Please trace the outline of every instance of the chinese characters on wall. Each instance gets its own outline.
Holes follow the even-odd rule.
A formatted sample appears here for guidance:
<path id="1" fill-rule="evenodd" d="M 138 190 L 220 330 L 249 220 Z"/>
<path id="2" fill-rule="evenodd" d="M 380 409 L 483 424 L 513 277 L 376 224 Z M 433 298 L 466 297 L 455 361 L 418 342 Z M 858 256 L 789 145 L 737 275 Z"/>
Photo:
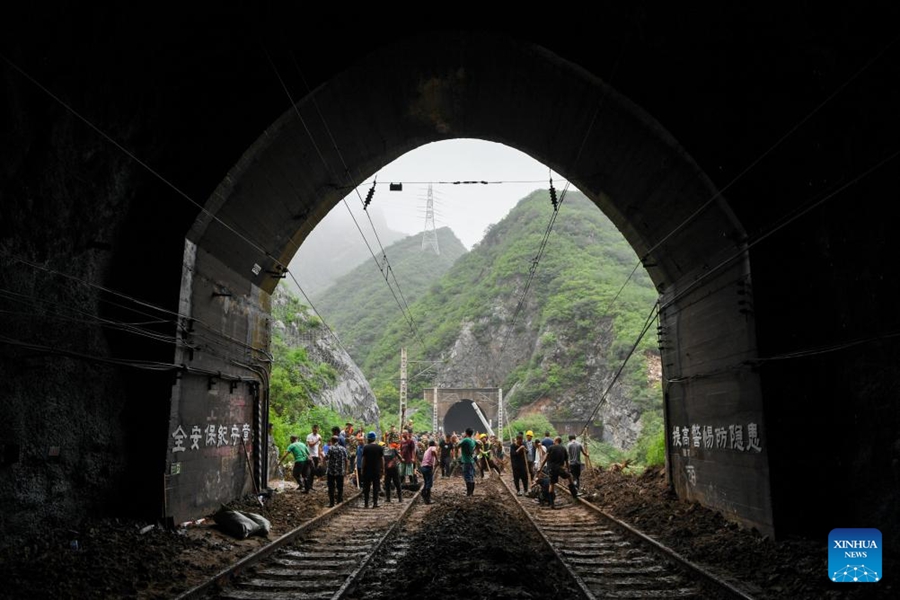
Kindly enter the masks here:
<path id="1" fill-rule="evenodd" d="M 180 424 L 171 435 L 174 440 L 172 453 L 192 451 L 201 449 L 201 441 L 203 447 L 238 446 L 242 440 L 246 442 L 250 440 L 251 430 L 249 423 L 244 423 L 243 425 L 233 424 L 231 426 L 210 424 L 203 427 L 196 425 L 191 426 L 189 435 Z"/>
<path id="2" fill-rule="evenodd" d="M 759 431 L 756 423 L 747 423 L 746 428 L 742 425 L 733 425 L 715 427 L 708 425 L 674 426 L 672 432 L 672 446 L 676 451 L 679 449 L 685 451 L 685 455 L 689 455 L 691 448 L 711 450 L 730 450 L 742 452 L 762 452 L 759 436 Z"/>

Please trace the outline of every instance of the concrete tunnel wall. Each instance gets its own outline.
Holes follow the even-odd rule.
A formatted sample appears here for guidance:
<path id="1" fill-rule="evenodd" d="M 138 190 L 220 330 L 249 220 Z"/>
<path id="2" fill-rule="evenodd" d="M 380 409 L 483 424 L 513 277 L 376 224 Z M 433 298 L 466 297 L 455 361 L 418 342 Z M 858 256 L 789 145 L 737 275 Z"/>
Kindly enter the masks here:
<path id="1" fill-rule="evenodd" d="M 737 287 L 749 281 L 742 227 L 712 184 L 674 139 L 654 119 L 596 77 L 538 47 L 495 35 L 449 34 L 429 37 L 429 47 L 410 58 L 408 47 L 425 45 L 423 39 L 385 48 L 332 79 L 284 113 L 245 153 L 214 193 L 187 237 L 196 247 L 196 264 L 185 269 L 228 290 L 238 290 L 245 301 L 260 307 L 279 280 L 278 276 L 314 225 L 351 189 L 391 160 L 420 144 L 464 136 L 500 142 L 524 151 L 570 179 L 613 220 L 638 253 L 667 303 L 665 318 L 671 325 L 675 357 L 690 355 L 693 362 L 710 363 L 720 355 L 755 358 L 754 323 L 739 312 Z M 756 444 L 747 453 L 733 443 L 699 459 L 680 453 L 673 457 L 673 480 L 679 492 L 770 534 L 773 530 L 765 433 L 758 379 L 753 373 L 724 374 L 715 390 L 696 385 L 666 396 L 670 423 L 688 423 L 688 416 L 702 414 L 708 427 L 752 427 Z M 196 485 L 203 478 L 193 470 L 170 475 L 168 508 L 186 516 L 208 510 L 219 500 L 216 493 L 198 505 Z M 212 296 L 207 288 L 183 290 L 197 319 L 228 324 L 243 315 L 224 315 L 220 298 Z M 698 292 L 682 296 L 675 292 L 719 255 L 736 257 L 713 281 L 700 283 Z M 200 400 L 183 392 L 173 402 L 172 431 L 184 420 L 183 411 Z M 681 377 L 686 367 L 669 362 L 663 366 L 666 377 Z M 208 470 L 219 463 L 196 463 L 194 469 Z M 690 302 L 690 311 L 679 310 L 683 302 Z M 227 360 L 213 370 L 228 368 Z"/>

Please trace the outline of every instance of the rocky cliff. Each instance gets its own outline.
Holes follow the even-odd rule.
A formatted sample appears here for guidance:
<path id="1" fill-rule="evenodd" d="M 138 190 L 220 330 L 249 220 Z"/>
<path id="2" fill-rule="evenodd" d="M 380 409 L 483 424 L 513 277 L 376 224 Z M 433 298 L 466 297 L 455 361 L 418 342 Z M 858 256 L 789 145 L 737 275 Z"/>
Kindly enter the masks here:
<path id="1" fill-rule="evenodd" d="M 662 398 L 659 386 L 648 374 L 649 365 L 659 358 L 652 330 L 642 341 L 608 394 L 603 396 L 636 340 L 658 295 L 645 271 L 635 268 L 637 257 L 614 226 L 591 201 L 578 192 L 568 194 L 549 237 L 543 240 L 552 209 L 547 190 L 530 194 L 487 233 L 484 239 L 460 259 L 412 307 L 424 345 L 414 344 L 402 323 L 382 324 L 379 333 L 359 337 L 379 340 L 363 367 L 383 400 L 391 394 L 398 370 L 397 347 L 408 345 L 411 359 L 441 360 L 433 384 L 445 387 L 502 387 L 511 416 L 540 412 L 552 422 L 566 422 L 568 428 L 591 421 L 600 438 L 621 450 L 632 449 L 644 435 L 659 435 L 662 425 L 661 414 Z M 416 398 L 432 382 L 411 381 L 409 398 Z M 545 251 L 531 278 L 530 273 L 542 244 Z"/>
<path id="2" fill-rule="evenodd" d="M 284 317 L 273 322 L 273 334 L 280 339 L 288 350 L 300 348 L 304 349 L 310 363 L 314 365 L 329 365 L 333 370 L 334 378 L 324 378 L 319 387 L 311 392 L 309 398 L 314 405 L 327 407 L 340 414 L 362 423 L 377 423 L 379 419 L 379 410 L 374 393 L 364 375 L 352 359 L 336 341 L 332 335 L 315 317 L 311 317 L 304 311 L 291 310 L 297 301 L 285 291 L 280 289 L 273 296 L 273 314 Z"/>

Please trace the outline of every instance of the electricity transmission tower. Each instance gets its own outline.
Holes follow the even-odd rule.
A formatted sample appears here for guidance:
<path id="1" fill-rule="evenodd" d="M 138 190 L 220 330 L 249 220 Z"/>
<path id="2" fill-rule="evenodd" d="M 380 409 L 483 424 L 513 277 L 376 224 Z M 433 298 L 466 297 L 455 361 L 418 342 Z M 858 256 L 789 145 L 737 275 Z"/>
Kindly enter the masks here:
<path id="1" fill-rule="evenodd" d="M 436 233 L 434 214 L 434 202 L 432 184 L 429 184 L 427 192 L 425 222 L 422 239 L 422 251 L 430 246 L 434 251 L 436 255 L 440 255 L 438 240 Z"/>

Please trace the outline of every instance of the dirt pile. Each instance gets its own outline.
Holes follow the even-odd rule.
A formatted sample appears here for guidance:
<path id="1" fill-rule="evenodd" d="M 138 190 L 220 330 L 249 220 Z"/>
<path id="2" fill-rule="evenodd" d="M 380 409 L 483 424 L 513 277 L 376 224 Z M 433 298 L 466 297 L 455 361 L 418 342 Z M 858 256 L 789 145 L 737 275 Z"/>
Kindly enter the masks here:
<path id="1" fill-rule="evenodd" d="M 475 497 L 465 497 L 462 479 L 454 478 L 448 482 L 439 480 L 435 492 L 437 503 L 414 517 L 405 526 L 405 532 L 386 542 L 388 550 L 402 538 L 412 549 L 397 572 L 366 575 L 351 597 L 389 599 L 420 597 L 425 589 L 460 598 L 484 598 L 518 600 L 533 598 L 579 598 L 579 592 L 562 567 L 555 561 L 530 523 L 496 478 L 477 480 Z"/>
<path id="2" fill-rule="evenodd" d="M 778 599 L 867 598 L 896 598 L 898 588 L 887 579 L 876 584 L 833 584 L 827 578 L 827 539 L 815 540 L 795 538 L 776 541 L 726 520 L 721 514 L 697 504 L 681 501 L 670 491 L 661 468 L 647 470 L 637 476 L 619 472 L 594 470 L 584 476 L 585 493 L 584 498 L 719 576 L 749 590 L 754 597 Z M 894 572 L 886 554 L 883 572 Z"/>
<path id="3" fill-rule="evenodd" d="M 159 599 L 176 597 L 240 558 L 327 509 L 327 498 L 322 481 L 308 495 L 290 490 L 274 496 L 263 509 L 251 498 L 228 507 L 260 513 L 272 522 L 270 536 L 236 540 L 219 531 L 210 519 L 181 531 L 147 528 L 148 524 L 106 519 L 85 521 L 76 528 L 37 533 L 0 553 L 0 598 L 28 598 Z M 833 584 L 827 580 L 827 553 L 825 540 L 789 539 L 777 542 L 725 520 L 719 513 L 679 500 L 670 493 L 661 470 L 649 470 L 639 476 L 595 470 L 585 475 L 586 499 L 725 579 L 739 582 L 756 598 L 803 600 L 827 598 L 894 598 L 900 590 L 890 577 L 900 571 L 891 549 L 885 549 L 884 581 L 874 584 Z M 573 590 L 564 589 L 553 565 L 541 553 L 538 539 L 496 480 L 479 481 L 475 498 L 464 498 L 462 480 L 456 477 L 436 494 L 436 501 L 418 526 L 407 529 L 415 549 L 402 576 L 366 588 L 368 597 L 380 594 L 394 598 L 418 596 L 426 589 L 454 591 L 456 596 L 504 598 L 575 597 Z M 354 488 L 348 487 L 345 497 L 353 496 Z"/>
<path id="4" fill-rule="evenodd" d="M 111 519 L 97 520 L 87 519 L 76 528 L 42 532 L 4 551 L 0 556 L 0 598 L 29 598 L 158 599 L 171 598 L 195 586 L 233 562 L 327 509 L 327 497 L 323 482 L 318 482 L 310 494 L 295 492 L 289 482 L 287 492 L 275 495 L 263 508 L 252 498 L 232 503 L 226 507 L 261 514 L 271 521 L 272 529 L 268 537 L 252 537 L 240 540 L 227 536 L 214 524 L 210 515 L 199 524 L 173 531 L 142 523 Z M 356 491 L 351 487 L 345 491 L 351 495 Z"/>

